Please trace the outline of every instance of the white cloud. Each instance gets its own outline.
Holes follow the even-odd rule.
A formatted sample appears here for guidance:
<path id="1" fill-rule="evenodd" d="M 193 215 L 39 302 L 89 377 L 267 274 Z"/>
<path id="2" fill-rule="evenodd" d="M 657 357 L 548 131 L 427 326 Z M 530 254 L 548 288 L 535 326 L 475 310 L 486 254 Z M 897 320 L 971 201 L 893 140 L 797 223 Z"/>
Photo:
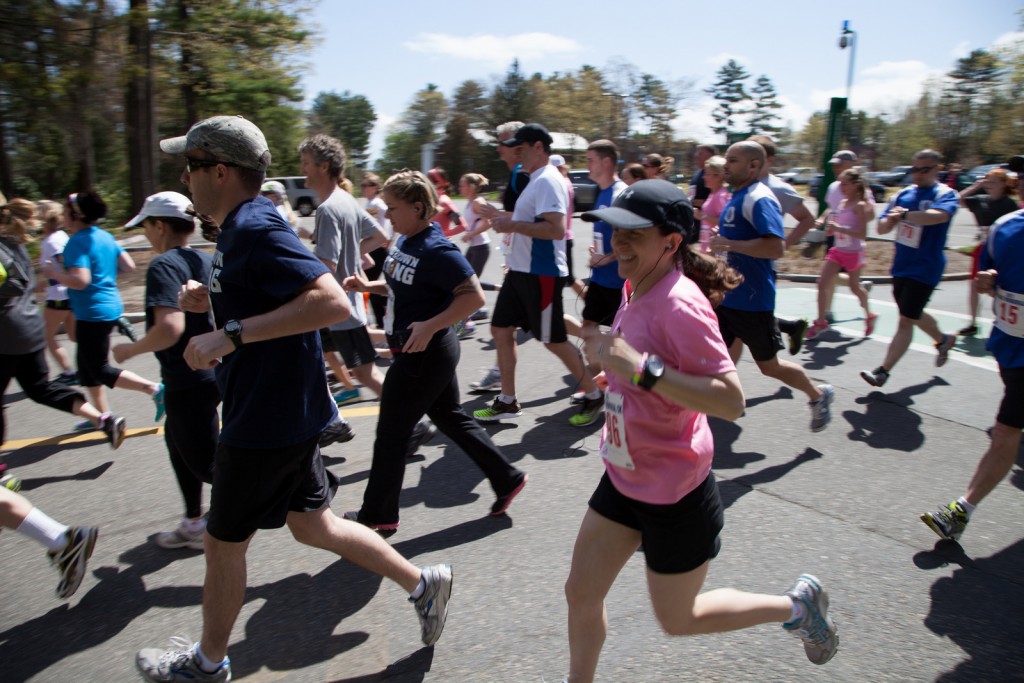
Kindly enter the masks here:
<path id="1" fill-rule="evenodd" d="M 884 112 L 893 112 L 918 100 L 928 79 L 943 76 L 943 70 L 931 67 L 917 59 L 899 62 L 886 61 L 863 69 L 855 74 L 849 105 L 853 109 L 866 111 L 872 114 Z M 831 97 L 846 97 L 846 87 L 829 89 L 813 89 L 807 97 L 807 102 L 814 111 L 827 110 Z"/>
<path id="2" fill-rule="evenodd" d="M 968 56 L 971 50 L 971 41 L 963 40 L 956 44 L 949 54 L 952 59 L 959 59 Z"/>
<path id="3" fill-rule="evenodd" d="M 1002 34 L 993 41 L 992 48 L 1003 48 L 1012 47 L 1024 41 L 1024 32 L 1020 31 L 1015 31 Z"/>
<path id="4" fill-rule="evenodd" d="M 483 63 L 495 67 L 505 67 L 516 57 L 522 62 L 534 61 L 559 56 L 571 56 L 582 52 L 584 47 L 572 39 L 547 33 L 532 32 L 508 36 L 484 35 L 462 36 L 434 33 L 420 33 L 415 40 L 403 43 L 404 47 L 415 52 L 452 57 L 458 59 Z"/>

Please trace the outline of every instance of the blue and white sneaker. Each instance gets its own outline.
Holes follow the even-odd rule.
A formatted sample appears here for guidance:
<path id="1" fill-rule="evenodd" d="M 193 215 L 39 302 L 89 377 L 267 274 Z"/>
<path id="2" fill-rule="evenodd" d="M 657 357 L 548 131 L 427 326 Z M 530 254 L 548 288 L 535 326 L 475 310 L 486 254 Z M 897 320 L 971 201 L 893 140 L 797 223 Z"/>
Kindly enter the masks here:
<path id="1" fill-rule="evenodd" d="M 164 651 L 154 648 L 140 650 L 136 657 L 136 665 L 145 680 L 157 683 L 170 683 L 178 681 L 188 681 L 192 683 L 219 683 L 231 681 L 230 659 L 226 657 L 214 672 L 206 672 L 200 666 L 195 651 L 197 645 L 182 637 L 171 637 L 172 650 Z"/>
<path id="2" fill-rule="evenodd" d="M 829 606 L 829 596 L 816 577 L 808 574 L 804 574 L 799 577 L 794 585 L 785 595 L 803 606 L 804 614 L 798 621 L 782 624 L 785 629 L 799 636 L 803 641 L 806 655 L 811 662 L 818 665 L 825 664 L 833 658 L 839 646 L 839 639 L 834 621 L 828 614 Z"/>
<path id="3" fill-rule="evenodd" d="M 428 646 L 434 645 L 441 635 L 446 621 L 453 580 L 453 576 L 450 564 L 441 564 L 422 568 L 422 578 L 425 583 L 425 590 L 419 598 L 410 600 L 414 605 L 421 624 L 421 638 L 423 643 Z"/>
<path id="4" fill-rule="evenodd" d="M 152 395 L 152 399 L 155 405 L 156 412 L 155 414 L 154 421 L 160 421 L 164 416 L 166 411 L 165 400 L 165 386 L 161 382 L 158 386 L 157 392 Z"/>

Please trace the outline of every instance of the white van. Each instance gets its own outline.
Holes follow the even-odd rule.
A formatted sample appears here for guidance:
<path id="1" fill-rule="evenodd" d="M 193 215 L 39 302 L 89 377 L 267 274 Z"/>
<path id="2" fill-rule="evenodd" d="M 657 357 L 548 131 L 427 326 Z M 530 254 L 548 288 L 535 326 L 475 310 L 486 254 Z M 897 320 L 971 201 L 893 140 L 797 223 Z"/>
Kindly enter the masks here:
<path id="1" fill-rule="evenodd" d="M 286 190 L 288 200 L 294 210 L 304 217 L 311 216 L 320 202 L 315 191 L 306 187 L 305 177 L 297 176 L 295 177 L 268 177 L 265 181 L 276 181 L 282 183 Z"/>

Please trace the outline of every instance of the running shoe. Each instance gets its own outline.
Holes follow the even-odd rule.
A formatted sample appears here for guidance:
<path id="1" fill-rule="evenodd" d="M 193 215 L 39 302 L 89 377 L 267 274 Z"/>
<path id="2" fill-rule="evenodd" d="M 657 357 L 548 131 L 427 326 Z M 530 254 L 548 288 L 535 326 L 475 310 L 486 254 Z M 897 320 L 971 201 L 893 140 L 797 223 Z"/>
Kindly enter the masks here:
<path id="1" fill-rule="evenodd" d="M 8 474 L 0 477 L 0 486 L 16 493 L 20 491 L 22 487 L 22 480 L 12 474 Z"/>
<path id="2" fill-rule="evenodd" d="M 825 429 L 831 421 L 831 412 L 830 407 L 834 399 L 834 389 L 831 385 L 823 384 L 816 387 L 822 392 L 822 396 L 815 401 L 809 402 L 812 414 L 810 428 L 812 432 L 819 432 Z"/>
<path id="3" fill-rule="evenodd" d="M 133 342 L 137 342 L 139 338 L 137 331 L 131 322 L 126 317 L 122 316 L 115 323 L 122 334 L 127 337 Z"/>
<path id="4" fill-rule="evenodd" d="M 172 649 L 168 651 L 152 648 L 140 650 L 136 657 L 136 665 L 145 680 L 157 683 L 170 683 L 178 681 L 188 681 L 192 683 L 218 683 L 231 681 L 230 659 L 226 657 L 214 672 L 206 672 L 200 666 L 195 651 L 197 645 L 183 637 L 171 637 Z"/>
<path id="5" fill-rule="evenodd" d="M 375 524 L 366 522 L 360 519 L 358 511 L 348 511 L 343 514 L 343 518 L 350 521 L 356 522 L 363 525 L 376 532 L 381 538 L 386 539 L 394 535 L 397 531 L 399 524 L 398 522 L 387 524 Z"/>
<path id="6" fill-rule="evenodd" d="M 68 371 L 62 372 L 52 381 L 65 386 L 73 386 L 78 384 L 77 374 L 73 371 Z"/>
<path id="7" fill-rule="evenodd" d="M 334 443 L 345 443 L 352 440 L 355 435 L 350 423 L 340 417 L 338 420 L 328 425 L 321 434 L 318 443 L 319 447 L 323 448 Z"/>
<path id="8" fill-rule="evenodd" d="M 468 338 L 474 335 L 476 330 L 475 323 L 468 319 L 458 321 L 454 326 L 457 336 L 460 340 Z"/>
<path id="9" fill-rule="evenodd" d="M 838 650 L 839 640 L 835 623 L 828 614 L 829 606 L 829 596 L 816 577 L 808 574 L 804 574 L 799 577 L 794 585 L 786 595 L 804 607 L 803 617 L 797 621 L 782 624 L 785 629 L 794 633 L 802 639 L 807 657 L 813 664 L 822 665 L 831 660 Z"/>
<path id="10" fill-rule="evenodd" d="M 495 399 L 491 406 L 483 409 L 477 410 L 473 412 L 473 417 L 480 422 L 492 422 L 499 421 L 506 418 L 515 418 L 523 415 L 522 410 L 518 401 L 514 400 L 510 403 L 503 402 L 498 398 Z"/>
<path id="11" fill-rule="evenodd" d="M 73 430 L 77 432 L 82 432 L 95 431 L 99 429 L 94 423 L 89 420 L 84 420 L 73 425 Z"/>
<path id="12" fill-rule="evenodd" d="M 101 418 L 100 429 L 105 435 L 113 450 L 118 449 L 123 442 L 126 432 L 126 418 L 107 414 Z"/>
<path id="13" fill-rule="evenodd" d="M 422 568 L 422 579 L 425 584 L 425 589 L 422 595 L 416 599 L 408 599 L 413 602 L 421 625 L 421 640 L 427 647 L 435 644 L 441 635 L 446 621 L 453 580 L 453 574 L 450 564 L 440 564 Z"/>
<path id="14" fill-rule="evenodd" d="M 788 350 L 790 355 L 795 355 L 799 353 L 802 348 L 803 341 L 809 325 L 807 318 L 803 318 L 794 322 L 794 330 L 789 336 Z"/>
<path id="15" fill-rule="evenodd" d="M 583 402 L 578 413 L 570 418 L 569 422 L 572 426 L 583 427 L 594 424 L 603 415 L 604 401 L 603 393 L 599 398 L 595 399 L 584 398 Z"/>
<path id="16" fill-rule="evenodd" d="M 875 328 L 876 322 L 879 315 L 873 313 L 867 315 L 865 319 L 865 336 L 871 336 Z"/>
<path id="17" fill-rule="evenodd" d="M 474 393 L 480 392 L 501 391 L 501 378 L 500 371 L 496 368 L 490 368 L 480 382 L 470 382 L 470 391 Z"/>
<path id="18" fill-rule="evenodd" d="M 937 535 L 946 540 L 957 541 L 964 531 L 969 521 L 965 510 L 959 502 L 953 501 L 947 506 L 942 507 L 932 514 L 927 512 L 919 516 L 921 520 L 931 528 Z"/>
<path id="19" fill-rule="evenodd" d="M 206 524 L 205 517 L 200 524 L 198 530 L 194 529 L 183 520 L 175 530 L 158 533 L 155 538 L 155 542 L 159 547 L 167 549 L 177 549 L 182 548 L 200 551 L 204 549 L 204 539 Z"/>
<path id="20" fill-rule="evenodd" d="M 582 404 L 586 397 L 586 392 L 581 390 L 573 393 L 570 398 L 570 404 L 575 405 Z"/>
<path id="21" fill-rule="evenodd" d="M 485 320 L 489 318 L 489 311 L 486 307 L 478 310 L 471 315 L 470 318 L 471 321 L 480 321 Z"/>
<path id="22" fill-rule="evenodd" d="M 979 331 L 977 324 L 972 324 L 961 329 L 957 333 L 957 335 L 967 337 L 973 337 L 977 335 Z"/>
<path id="23" fill-rule="evenodd" d="M 830 325 L 827 321 L 819 320 L 815 320 L 807 330 L 805 334 L 806 339 L 810 340 L 815 338 L 829 329 Z"/>
<path id="24" fill-rule="evenodd" d="M 875 369 L 871 371 L 863 371 L 859 374 L 866 382 L 875 387 L 883 387 L 889 378 L 889 374 L 881 365 Z"/>
<path id="25" fill-rule="evenodd" d="M 943 367 L 948 360 L 948 354 L 955 344 L 956 336 L 954 335 L 946 334 L 941 342 L 936 342 L 934 345 L 938 354 L 935 363 L 936 367 Z"/>
<path id="26" fill-rule="evenodd" d="M 69 598 L 79 587 L 86 573 L 86 565 L 93 552 L 98 535 L 98 529 L 91 527 L 69 527 L 65 534 L 67 539 L 65 545 L 58 550 L 47 552 L 51 563 L 56 566 L 60 574 L 60 578 L 56 591 L 57 597 L 63 599 Z"/>
<path id="27" fill-rule="evenodd" d="M 437 434 L 437 429 L 432 422 L 426 419 L 422 419 L 414 428 L 413 432 L 407 445 L 406 458 L 414 456 L 420 447 L 429 442 Z"/>
<path id="28" fill-rule="evenodd" d="M 524 473 L 520 481 L 509 493 L 502 496 L 498 496 L 495 502 L 492 506 L 490 516 L 499 516 L 504 514 L 516 496 L 520 493 L 527 483 L 528 475 Z"/>
<path id="29" fill-rule="evenodd" d="M 354 388 L 350 390 L 346 389 L 332 396 L 335 402 L 338 406 L 341 406 L 357 402 L 361 400 L 361 395 L 358 388 Z"/>
<path id="30" fill-rule="evenodd" d="M 154 421 L 160 421 L 164 416 L 166 411 L 165 398 L 165 387 L 163 383 L 160 383 L 156 392 L 152 396 L 156 411 Z"/>

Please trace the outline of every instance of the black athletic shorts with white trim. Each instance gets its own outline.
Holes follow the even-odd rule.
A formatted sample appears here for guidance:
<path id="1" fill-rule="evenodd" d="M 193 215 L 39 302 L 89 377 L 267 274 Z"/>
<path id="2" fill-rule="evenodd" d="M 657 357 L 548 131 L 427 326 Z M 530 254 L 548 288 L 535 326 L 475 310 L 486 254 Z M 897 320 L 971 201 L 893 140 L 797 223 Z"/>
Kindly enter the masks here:
<path id="1" fill-rule="evenodd" d="M 337 477 L 324 467 L 318 444 L 320 436 L 316 435 L 304 442 L 288 447 L 272 449 L 256 449 L 240 448 L 219 444 L 215 455 L 207 530 L 214 538 L 226 542 L 244 542 L 258 529 L 272 529 L 284 526 L 289 512 L 310 512 L 329 506 L 339 484 Z"/>
<path id="2" fill-rule="evenodd" d="M 748 347 L 755 361 L 766 361 L 776 357 L 778 351 L 784 348 L 780 331 L 773 311 L 747 311 L 719 306 L 714 310 L 718 318 L 720 331 L 727 348 L 738 338 Z"/>
<path id="3" fill-rule="evenodd" d="M 647 566 L 658 574 L 678 574 L 692 571 L 719 554 L 720 546 L 720 533 L 724 524 L 724 510 L 713 474 L 709 473 L 708 477 L 695 489 L 674 504 L 656 505 L 637 501 L 620 493 L 605 472 L 589 503 L 590 508 L 607 519 L 640 532 Z"/>
<path id="4" fill-rule="evenodd" d="M 350 368 L 355 368 L 375 362 L 377 354 L 374 348 L 366 327 L 362 326 L 357 328 L 348 330 L 329 330 L 335 348 L 341 355 L 345 365 Z"/>
<path id="5" fill-rule="evenodd" d="M 535 338 L 544 343 L 560 343 L 568 340 L 563 316 L 562 293 L 564 278 L 554 276 L 538 275 L 516 271 L 510 271 L 505 278 L 495 304 L 491 321 L 492 327 L 507 328 L 518 327 L 533 334 Z"/>

